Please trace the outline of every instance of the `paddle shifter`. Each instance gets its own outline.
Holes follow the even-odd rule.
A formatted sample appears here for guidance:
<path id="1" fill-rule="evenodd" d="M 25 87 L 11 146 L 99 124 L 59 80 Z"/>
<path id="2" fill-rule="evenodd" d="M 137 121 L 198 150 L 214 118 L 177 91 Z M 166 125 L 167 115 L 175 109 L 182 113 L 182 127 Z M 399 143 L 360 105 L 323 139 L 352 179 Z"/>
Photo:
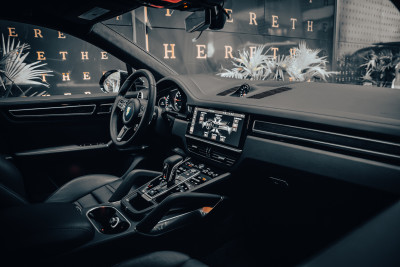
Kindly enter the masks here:
<path id="1" fill-rule="evenodd" d="M 163 170 L 162 175 L 164 179 L 166 179 L 168 188 L 174 185 L 175 183 L 176 170 L 179 166 L 183 159 L 182 157 L 178 155 L 173 155 L 175 156 L 168 157 L 168 158 L 164 160 L 163 166 Z"/>

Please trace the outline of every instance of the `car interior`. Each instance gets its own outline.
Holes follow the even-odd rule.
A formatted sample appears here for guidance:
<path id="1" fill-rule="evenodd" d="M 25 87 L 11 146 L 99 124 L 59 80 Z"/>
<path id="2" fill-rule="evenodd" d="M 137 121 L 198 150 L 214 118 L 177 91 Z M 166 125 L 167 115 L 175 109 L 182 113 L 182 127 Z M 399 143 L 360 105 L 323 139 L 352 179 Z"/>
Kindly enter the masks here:
<path id="1" fill-rule="evenodd" d="M 85 95 L 6 98 L 0 100 L 0 185 L 1 265 L 9 266 L 246 266 L 400 266 L 400 95 L 398 90 L 380 90 L 352 85 L 304 82 L 287 82 L 229 79 L 206 74 L 180 75 L 166 64 L 100 22 L 143 6 L 193 11 L 195 16 L 186 22 L 187 32 L 201 32 L 207 29 L 220 30 L 229 16 L 223 8 L 223 0 L 195 1 L 150 0 L 78 1 L 72 0 L 63 8 L 40 1 L 31 2 L 17 9 L 0 10 L 0 19 L 34 24 L 65 32 L 103 49 L 130 66 L 127 70 L 108 70 L 98 84 L 105 91 L 110 86 L 114 93 Z M 115 78 L 120 86 L 113 89 Z M 98 8 L 109 10 L 102 15 Z"/>

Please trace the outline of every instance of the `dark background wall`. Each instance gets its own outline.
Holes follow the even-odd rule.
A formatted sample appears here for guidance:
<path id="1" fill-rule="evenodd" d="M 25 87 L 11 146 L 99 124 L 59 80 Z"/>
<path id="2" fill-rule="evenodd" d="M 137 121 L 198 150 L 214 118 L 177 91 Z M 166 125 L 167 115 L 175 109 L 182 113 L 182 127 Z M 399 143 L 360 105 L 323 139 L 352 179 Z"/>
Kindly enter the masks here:
<path id="1" fill-rule="evenodd" d="M 231 15 L 223 30 L 219 31 L 206 31 L 197 39 L 199 33 L 187 34 L 184 29 L 184 19 L 190 13 L 150 8 L 141 8 L 104 22 L 108 26 L 139 45 L 165 62 L 181 74 L 208 73 L 217 74 L 222 68 L 232 68 L 231 56 L 238 57 L 238 50 L 246 49 L 250 50 L 259 45 L 266 45 L 271 49 L 269 54 L 288 55 L 291 48 L 296 47 L 300 41 L 305 41 L 310 48 L 321 49 L 320 56 L 326 56 L 329 63 L 328 68 L 341 72 L 330 81 L 362 84 L 360 68 L 364 55 L 356 60 L 351 56 L 358 51 L 378 46 L 386 46 L 394 52 L 398 51 L 400 38 L 400 13 L 389 0 L 270 0 L 266 1 L 256 0 L 227 0 L 224 6 Z M 53 76 L 44 77 L 51 87 L 34 87 L 32 92 L 41 92 L 45 95 L 70 94 L 85 94 L 101 93 L 98 82 L 103 73 L 111 69 L 126 69 L 124 63 L 107 53 L 72 36 L 36 26 L 7 21 L 0 21 L 0 30 L 6 42 L 8 37 L 30 45 L 30 53 L 26 61 L 31 62 L 39 60 L 47 64 L 45 68 L 53 70 Z M 25 91 L 30 86 L 24 86 Z"/>

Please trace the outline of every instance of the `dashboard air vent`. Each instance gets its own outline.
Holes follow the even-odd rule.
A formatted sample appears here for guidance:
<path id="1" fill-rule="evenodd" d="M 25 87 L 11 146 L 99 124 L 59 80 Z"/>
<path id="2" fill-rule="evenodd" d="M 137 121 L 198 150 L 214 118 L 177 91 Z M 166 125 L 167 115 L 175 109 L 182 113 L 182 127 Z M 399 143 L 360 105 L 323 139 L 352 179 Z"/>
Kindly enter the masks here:
<path id="1" fill-rule="evenodd" d="M 190 152 L 203 157 L 207 159 L 229 167 L 233 166 L 240 156 L 240 152 L 232 151 L 228 149 L 211 144 L 202 142 L 197 140 L 187 139 L 187 147 Z"/>
<path id="2" fill-rule="evenodd" d="M 232 155 L 227 155 L 226 153 L 222 153 L 217 151 L 212 150 L 210 153 L 210 157 L 212 160 L 220 162 L 225 164 L 229 166 L 232 166 L 235 162 L 237 159 L 238 158 Z"/>
<path id="3" fill-rule="evenodd" d="M 189 151 L 197 154 L 204 157 L 207 157 L 208 153 L 207 152 L 207 147 L 205 145 L 199 144 L 190 143 L 189 145 L 188 143 L 188 149 Z"/>
<path id="4" fill-rule="evenodd" d="M 260 99 L 271 96 L 277 94 L 287 91 L 292 90 L 292 88 L 290 87 L 281 87 L 266 91 L 253 95 L 247 98 L 258 99 Z"/>
<path id="5" fill-rule="evenodd" d="M 238 86 L 231 88 L 221 92 L 216 95 L 220 96 L 223 96 L 230 95 L 230 94 L 235 92 L 242 86 Z"/>

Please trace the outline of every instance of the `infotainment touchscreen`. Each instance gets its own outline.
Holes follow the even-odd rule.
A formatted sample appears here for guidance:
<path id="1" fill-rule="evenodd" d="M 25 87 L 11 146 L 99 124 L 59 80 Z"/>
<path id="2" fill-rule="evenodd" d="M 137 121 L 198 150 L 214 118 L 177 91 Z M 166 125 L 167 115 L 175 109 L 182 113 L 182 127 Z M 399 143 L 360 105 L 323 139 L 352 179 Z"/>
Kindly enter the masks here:
<path id="1" fill-rule="evenodd" d="M 245 122 L 245 115 L 243 114 L 215 110 L 196 107 L 193 114 L 193 117 L 189 131 L 190 134 L 199 137 L 237 147 L 239 146 L 240 139 L 242 132 L 243 126 Z"/>

